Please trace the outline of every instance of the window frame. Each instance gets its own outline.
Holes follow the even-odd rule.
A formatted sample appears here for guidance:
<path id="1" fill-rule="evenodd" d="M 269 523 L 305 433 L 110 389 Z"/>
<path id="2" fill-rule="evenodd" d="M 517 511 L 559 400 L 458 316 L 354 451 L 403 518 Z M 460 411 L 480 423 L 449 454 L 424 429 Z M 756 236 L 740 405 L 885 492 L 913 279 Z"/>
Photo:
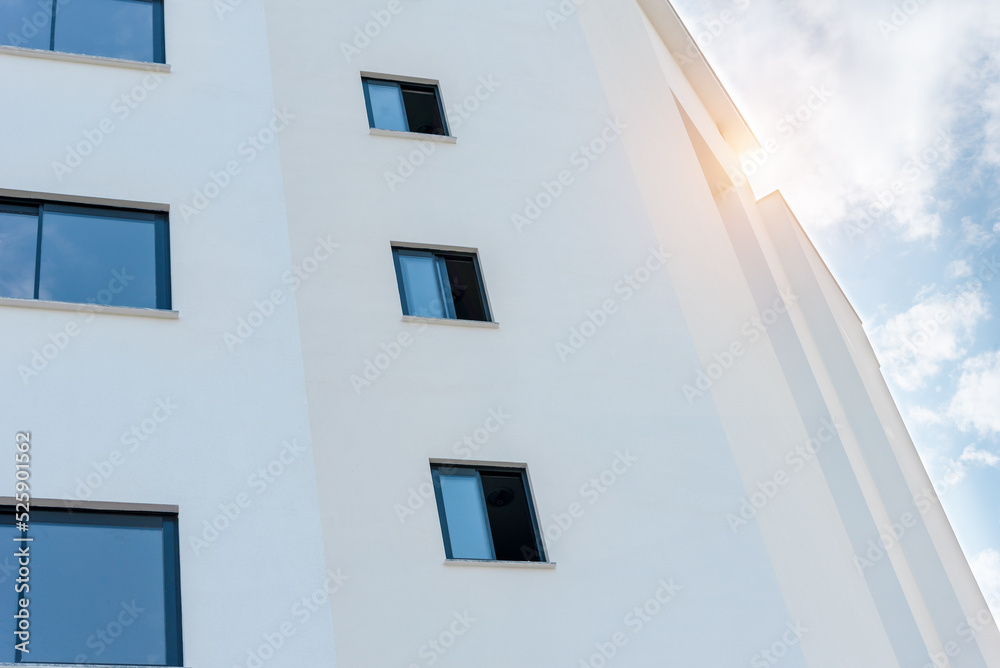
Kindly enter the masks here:
<path id="1" fill-rule="evenodd" d="M 446 557 L 448 561 L 487 563 L 548 564 L 547 551 L 544 542 L 544 532 L 540 522 L 526 466 L 522 465 L 491 463 L 487 464 L 463 463 L 459 464 L 446 461 L 431 460 L 430 465 L 433 485 Z M 440 480 L 441 470 L 446 471 L 445 475 L 456 475 L 455 471 L 463 471 L 460 475 L 469 475 L 463 472 L 469 471 L 476 478 L 478 489 L 485 505 L 486 501 L 480 474 L 483 472 L 518 473 L 524 490 L 536 544 L 538 560 L 503 561 L 496 559 L 496 549 L 494 543 L 488 513 L 485 519 L 492 559 L 479 559 L 453 556 L 446 511 Z"/>
<path id="2" fill-rule="evenodd" d="M 146 508 L 131 508 L 125 503 L 119 508 L 95 507 L 68 502 L 64 504 L 32 500 L 30 524 L 60 523 L 87 526 L 147 526 L 150 518 L 159 519 L 162 525 L 164 577 L 164 628 L 166 651 L 164 667 L 183 666 L 182 602 L 179 528 L 178 513 L 174 510 L 154 510 Z M 16 502 L 9 497 L 0 499 L 0 525 L 14 526 L 16 522 Z M 32 665 L 31 661 L 21 661 L 21 652 L 15 648 L 14 663 L 18 665 Z M 81 664 L 86 665 L 107 665 L 103 664 Z"/>
<path id="3" fill-rule="evenodd" d="M 392 85 L 396 87 L 400 95 L 404 120 L 407 128 L 404 132 L 435 137 L 452 137 L 439 83 L 421 80 L 412 80 L 405 78 L 396 79 L 383 76 L 374 76 L 362 73 L 361 77 L 367 114 L 370 128 L 390 132 L 394 131 L 382 128 L 378 128 L 375 124 L 374 115 L 368 85 L 370 81 L 382 85 Z M 410 129 L 410 121 L 406 111 L 402 88 L 404 86 L 412 86 L 432 89 L 437 103 L 444 133 L 440 135 L 429 133 L 421 133 Z"/>
<path id="4" fill-rule="evenodd" d="M 52 0 L 52 10 L 51 14 L 49 42 L 48 48 L 37 50 L 99 58 L 109 58 L 113 60 L 124 60 L 128 62 L 166 64 L 165 39 L 164 0 L 129 0 L 133 2 L 143 2 L 152 5 L 152 32 L 153 61 L 143 61 L 91 54 L 84 54 L 71 51 L 64 51 L 55 48 L 56 24 L 58 20 L 58 11 L 61 0 Z M 16 45 L 4 45 L 19 48 L 34 48 L 32 47 L 16 47 Z"/>
<path id="5" fill-rule="evenodd" d="M 478 251 L 474 249 L 463 249 L 392 243 L 391 248 L 401 307 L 403 316 L 416 317 L 425 317 L 436 320 L 461 322 L 466 323 L 496 323 L 489 300 Z M 399 259 L 400 251 L 405 255 L 431 257 L 437 262 L 442 262 L 447 256 L 458 257 L 472 260 L 479 286 L 479 295 L 485 316 L 484 320 L 463 319 L 453 315 L 443 317 L 412 314 L 408 312 L 406 292 L 402 269 Z M 454 299 L 449 305 L 443 304 L 444 310 L 448 313 L 454 314 Z M 448 288 L 448 293 L 450 297 L 450 284 L 445 283 L 441 288 Z"/>
<path id="6" fill-rule="evenodd" d="M 97 215 L 101 217 L 154 223 L 154 255 L 156 283 L 156 305 L 153 310 L 170 311 L 172 306 L 169 217 L 167 212 L 128 208 L 74 203 L 70 202 L 0 197 L 0 212 L 18 215 L 34 214 L 37 220 L 34 285 L 32 298 L 24 301 L 46 302 L 40 298 L 42 243 L 45 211 L 75 215 Z M 55 302 L 84 305 L 98 305 L 88 302 Z M 134 307 L 120 306 L 116 308 L 141 309 L 149 307 Z M 4 299 L 11 299 L 0 295 Z"/>

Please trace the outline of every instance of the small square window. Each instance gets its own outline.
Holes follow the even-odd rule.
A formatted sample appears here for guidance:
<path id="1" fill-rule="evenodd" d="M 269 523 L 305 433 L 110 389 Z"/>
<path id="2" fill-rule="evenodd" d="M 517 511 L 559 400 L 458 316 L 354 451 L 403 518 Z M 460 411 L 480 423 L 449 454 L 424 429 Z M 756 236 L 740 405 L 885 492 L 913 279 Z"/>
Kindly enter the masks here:
<path id="1" fill-rule="evenodd" d="M 165 213 L 21 200 L 0 200 L 0 297 L 170 310 L 169 265 L 167 218 Z"/>
<path id="2" fill-rule="evenodd" d="M 393 248 L 393 253 L 402 307 L 404 315 L 490 322 L 490 314 L 477 256 L 472 253 L 403 248 Z"/>
<path id="3" fill-rule="evenodd" d="M 145 62 L 164 63 L 163 0 L 44 0 L 4 0 L 0 5 L 0 44 L 62 52 L 107 57 Z"/>
<path id="4" fill-rule="evenodd" d="M 29 529 L 25 534 L 15 526 L 15 508 L 6 505 L 0 513 L 0 539 L 13 550 L 27 545 L 30 573 L 29 589 L 19 594 L 9 579 L 0 590 L 0 614 L 12 621 L 20 608 L 18 598 L 29 599 L 30 636 L 18 638 L 13 631 L 4 634 L 0 647 L 0 663 L 18 663 L 182 666 L 178 531 L 176 514 L 55 509 L 38 509 L 32 504 Z M 26 639 L 29 644 L 18 647 Z"/>
<path id="5" fill-rule="evenodd" d="M 443 464 L 432 464 L 433 479 L 447 558 L 468 560 L 542 562 L 545 558 L 525 471 L 518 468 L 458 466 Z"/>
<path id="6" fill-rule="evenodd" d="M 363 82 L 370 126 L 377 129 L 438 135 L 448 135 L 439 92 L 437 86 L 368 78 L 363 78 Z"/>

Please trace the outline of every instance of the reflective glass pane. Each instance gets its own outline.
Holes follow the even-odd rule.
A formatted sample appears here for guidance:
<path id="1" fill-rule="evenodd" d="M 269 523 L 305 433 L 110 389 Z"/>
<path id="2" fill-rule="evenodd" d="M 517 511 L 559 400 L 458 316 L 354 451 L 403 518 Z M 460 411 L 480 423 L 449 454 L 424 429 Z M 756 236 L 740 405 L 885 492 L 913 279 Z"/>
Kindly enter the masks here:
<path id="1" fill-rule="evenodd" d="M 38 223 L 37 215 L 12 214 L 0 211 L 0 297 L 30 299 L 34 297 L 34 278 L 36 262 Z"/>
<path id="2" fill-rule="evenodd" d="M 28 48 L 50 50 L 51 22 L 52 0 L 0 0 L 0 44 Z"/>
<path id="3" fill-rule="evenodd" d="M 384 84 L 368 81 L 367 86 L 372 115 L 375 128 L 389 130 L 408 131 L 402 96 L 398 85 L 392 84 Z"/>
<path id="4" fill-rule="evenodd" d="M 147 0 L 60 0 L 56 12 L 55 51 L 110 57 L 147 62 L 154 62 L 155 56 L 153 26 L 154 3 Z"/>
<path id="5" fill-rule="evenodd" d="M 43 216 L 39 299 L 45 300 L 152 308 L 157 308 L 155 222 L 77 213 L 58 213 L 46 210 Z"/>
<path id="6" fill-rule="evenodd" d="M 439 475 L 440 484 L 452 554 L 452 558 L 463 559 L 493 559 L 484 501 L 477 477 L 473 475 Z"/>
<path id="7" fill-rule="evenodd" d="M 450 299 L 445 303 L 438 259 L 431 255 L 414 255 L 399 253 L 398 257 L 406 299 L 407 315 L 442 318 L 449 317 Z"/>
<path id="8" fill-rule="evenodd" d="M 30 662 L 165 665 L 166 657 L 163 544 L 162 529 L 158 527 L 112 526 L 34 522 L 31 526 L 31 629 Z"/>

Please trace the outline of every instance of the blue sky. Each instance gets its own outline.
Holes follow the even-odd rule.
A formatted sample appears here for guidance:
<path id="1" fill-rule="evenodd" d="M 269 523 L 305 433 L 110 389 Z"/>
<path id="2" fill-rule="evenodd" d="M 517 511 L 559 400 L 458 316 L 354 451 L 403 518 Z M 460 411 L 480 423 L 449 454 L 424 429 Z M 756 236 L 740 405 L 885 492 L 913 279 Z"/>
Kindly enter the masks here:
<path id="1" fill-rule="evenodd" d="M 675 6 L 760 140 L 774 139 L 778 150 L 743 163 L 758 197 L 780 188 L 860 315 L 881 362 L 888 384 L 933 481 L 944 490 L 941 499 L 982 588 L 1000 594 L 1000 263 L 1000 2 L 963 0 L 674 0 Z"/>

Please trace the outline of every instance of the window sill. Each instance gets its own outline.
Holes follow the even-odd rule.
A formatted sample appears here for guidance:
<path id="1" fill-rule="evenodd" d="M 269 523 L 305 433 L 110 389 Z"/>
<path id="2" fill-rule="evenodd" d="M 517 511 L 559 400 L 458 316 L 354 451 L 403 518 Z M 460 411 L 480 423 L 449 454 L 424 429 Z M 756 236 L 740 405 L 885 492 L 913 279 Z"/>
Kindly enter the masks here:
<path id="1" fill-rule="evenodd" d="M 168 73 L 172 70 L 169 64 L 145 62 L 99 56 L 95 56 L 12 46 L 0 45 L 0 54 L 4 54 L 62 61 L 94 64 L 124 68 Z"/>
<path id="2" fill-rule="evenodd" d="M 103 314 L 135 316 L 177 320 L 180 312 L 173 310 L 165 310 L 130 307 L 120 307 L 95 304 L 83 304 L 52 301 L 19 299 L 15 298 L 0 297 L 0 306 L 11 306 L 15 307 L 65 311 L 70 311 Z"/>
<path id="3" fill-rule="evenodd" d="M 376 128 L 370 128 L 370 135 L 377 136 L 392 137 L 454 144 L 457 143 L 457 137 L 451 136 L 399 131 L 387 130 Z"/>
<path id="4" fill-rule="evenodd" d="M 441 318 L 414 316 L 405 315 L 401 317 L 403 322 L 429 324 L 433 324 L 480 328 L 495 329 L 499 328 L 499 322 L 467 320 L 448 318 Z"/>
<path id="5" fill-rule="evenodd" d="M 556 562 L 499 561 L 483 560 L 455 559 L 445 559 L 444 565 L 449 566 L 476 567 L 524 568 L 529 569 L 533 569 L 552 570 L 556 568 Z"/>

